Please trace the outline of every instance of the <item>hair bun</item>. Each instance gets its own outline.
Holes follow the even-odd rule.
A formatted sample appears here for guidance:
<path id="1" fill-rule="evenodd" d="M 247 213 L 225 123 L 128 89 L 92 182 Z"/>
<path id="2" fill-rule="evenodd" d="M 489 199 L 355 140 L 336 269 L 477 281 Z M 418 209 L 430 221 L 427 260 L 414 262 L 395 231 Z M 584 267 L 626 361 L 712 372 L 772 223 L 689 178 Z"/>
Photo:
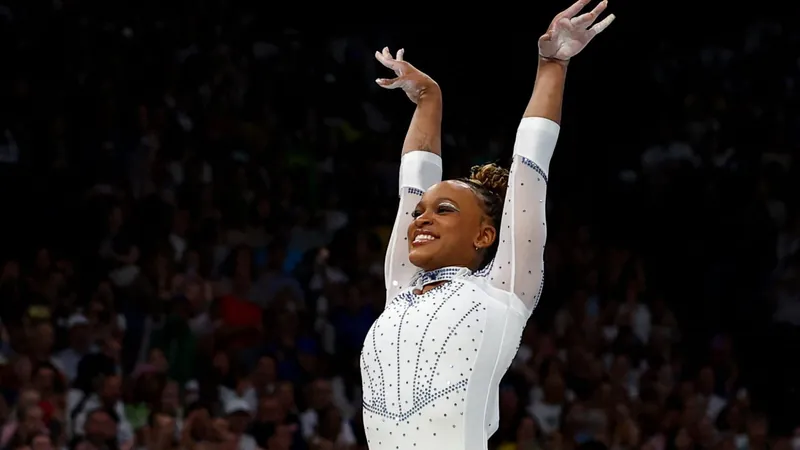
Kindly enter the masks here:
<path id="1" fill-rule="evenodd" d="M 505 198 L 508 185 L 509 171 L 493 163 L 489 163 L 481 166 L 473 166 L 471 170 L 470 181 L 485 187 L 490 190 L 501 198 Z"/>

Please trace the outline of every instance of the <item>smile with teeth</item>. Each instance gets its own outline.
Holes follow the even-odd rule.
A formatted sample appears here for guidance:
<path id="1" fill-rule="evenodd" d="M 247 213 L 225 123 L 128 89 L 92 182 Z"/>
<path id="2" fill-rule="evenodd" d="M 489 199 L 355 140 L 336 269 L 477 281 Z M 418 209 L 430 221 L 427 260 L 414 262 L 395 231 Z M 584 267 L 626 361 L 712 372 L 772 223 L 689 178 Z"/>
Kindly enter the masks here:
<path id="1" fill-rule="evenodd" d="M 414 244 L 420 244 L 427 243 L 433 241 L 437 238 L 429 234 L 423 233 L 416 235 L 413 241 Z"/>

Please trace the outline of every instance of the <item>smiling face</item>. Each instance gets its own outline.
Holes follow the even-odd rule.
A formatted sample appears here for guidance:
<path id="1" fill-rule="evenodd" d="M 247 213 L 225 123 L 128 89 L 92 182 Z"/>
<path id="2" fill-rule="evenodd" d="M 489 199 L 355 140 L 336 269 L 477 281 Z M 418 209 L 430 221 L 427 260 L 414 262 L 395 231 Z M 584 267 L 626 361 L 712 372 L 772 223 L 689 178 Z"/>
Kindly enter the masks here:
<path id="1" fill-rule="evenodd" d="M 413 213 L 414 219 L 409 226 L 407 235 L 409 244 L 409 259 L 412 264 L 426 271 L 451 266 L 467 267 L 473 270 L 477 269 L 484 252 L 496 239 L 496 230 L 484 211 L 480 198 L 467 183 L 455 180 L 448 180 L 433 186 L 425 193 Z"/>

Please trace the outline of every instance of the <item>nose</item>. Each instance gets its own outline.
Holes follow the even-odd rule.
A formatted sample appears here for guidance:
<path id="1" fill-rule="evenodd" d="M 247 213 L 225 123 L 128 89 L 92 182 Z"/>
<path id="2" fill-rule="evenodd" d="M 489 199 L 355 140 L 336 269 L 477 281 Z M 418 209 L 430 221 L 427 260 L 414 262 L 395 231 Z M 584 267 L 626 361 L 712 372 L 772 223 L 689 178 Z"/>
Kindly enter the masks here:
<path id="1" fill-rule="evenodd" d="M 431 214 L 427 211 L 417 217 L 414 221 L 415 226 L 419 228 L 432 224 L 432 221 Z"/>

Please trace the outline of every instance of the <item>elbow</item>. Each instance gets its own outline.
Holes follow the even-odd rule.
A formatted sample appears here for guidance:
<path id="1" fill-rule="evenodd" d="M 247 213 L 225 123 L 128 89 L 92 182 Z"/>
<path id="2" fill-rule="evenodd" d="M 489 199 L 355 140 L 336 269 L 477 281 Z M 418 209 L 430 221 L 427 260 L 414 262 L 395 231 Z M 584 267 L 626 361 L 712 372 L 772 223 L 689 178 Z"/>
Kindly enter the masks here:
<path id="1" fill-rule="evenodd" d="M 517 132 L 517 137 L 515 145 L 515 154 L 529 159 L 538 165 L 547 175 L 549 171 L 549 165 L 557 143 L 560 131 L 560 126 L 555 122 L 549 119 L 541 117 L 528 117 L 522 119 Z"/>

